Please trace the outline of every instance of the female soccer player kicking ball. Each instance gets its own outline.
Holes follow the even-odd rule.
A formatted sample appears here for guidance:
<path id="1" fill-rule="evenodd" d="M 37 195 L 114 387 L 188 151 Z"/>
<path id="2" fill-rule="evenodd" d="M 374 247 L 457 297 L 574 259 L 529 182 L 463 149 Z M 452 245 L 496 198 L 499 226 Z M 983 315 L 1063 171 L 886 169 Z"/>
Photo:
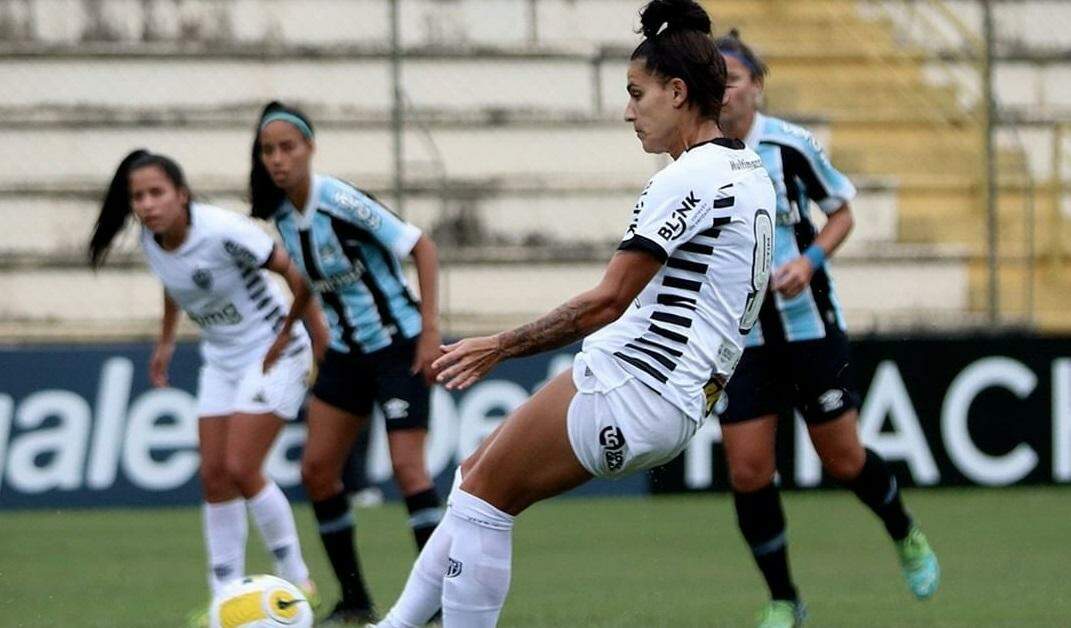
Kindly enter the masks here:
<path id="1" fill-rule="evenodd" d="M 462 389 L 472 385 L 503 359 L 540 353 L 585 338 L 571 372 L 557 376 L 515 411 L 461 467 L 461 485 L 451 492 L 447 514 L 414 565 L 403 594 L 379 627 L 406 628 L 423 625 L 441 605 L 446 628 L 482 628 L 496 625 L 510 582 L 511 532 L 515 517 L 535 502 L 562 493 L 595 477 L 612 478 L 665 463 L 683 451 L 733 372 L 742 351 L 744 336 L 754 323 L 766 291 L 772 252 L 774 190 L 758 156 L 739 141 L 725 138 L 717 123 L 726 83 L 725 66 L 710 36 L 710 19 L 692 0 L 655 0 L 642 11 L 643 42 L 634 50 L 628 70 L 626 121 L 631 122 L 646 153 L 667 153 L 675 160 L 651 179 L 634 207 L 633 218 L 599 285 L 532 323 L 496 336 L 468 339 L 449 346 L 434 365 L 447 388 Z"/>
<path id="2" fill-rule="evenodd" d="M 160 336 L 150 362 L 150 378 L 154 386 L 166 386 L 180 309 L 201 327 L 201 351 L 204 362 L 200 374 L 197 397 L 204 531 L 209 563 L 209 584 L 214 595 L 226 583 L 244 576 L 248 508 L 281 577 L 302 588 L 313 602 L 318 598 L 302 556 L 290 505 L 279 487 L 262 473 L 265 457 L 285 421 L 296 418 L 302 404 L 313 363 L 313 351 L 304 328 L 291 326 L 306 310 L 308 287 L 284 250 L 249 219 L 191 199 L 193 195 L 178 164 L 166 157 L 141 150 L 129 154 L 120 164 L 109 187 L 89 247 L 91 266 L 101 268 L 115 236 L 124 229 L 132 212 L 141 225 L 140 244 L 151 269 L 164 286 L 164 310 Z M 298 304 L 287 317 L 281 293 L 264 268 L 284 277 Z M 317 309 L 307 317 L 319 347 L 325 347 L 328 333 Z M 191 626 L 208 626 L 207 609 L 198 609 L 191 618 Z"/>

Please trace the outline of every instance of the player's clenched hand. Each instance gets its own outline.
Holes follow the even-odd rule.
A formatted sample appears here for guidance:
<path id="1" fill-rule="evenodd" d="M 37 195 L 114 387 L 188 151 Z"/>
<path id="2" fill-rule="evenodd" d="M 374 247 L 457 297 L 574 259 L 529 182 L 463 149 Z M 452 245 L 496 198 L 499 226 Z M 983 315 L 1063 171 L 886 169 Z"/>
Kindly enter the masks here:
<path id="1" fill-rule="evenodd" d="M 422 373 L 429 386 L 435 382 L 435 372 L 432 365 L 436 359 L 443 354 L 441 344 L 442 340 L 440 332 L 432 327 L 425 327 L 420 335 L 411 369 L 412 374 Z"/>
<path id="2" fill-rule="evenodd" d="M 160 388 L 168 386 L 168 374 L 169 366 L 174 350 L 174 343 L 167 342 L 157 344 L 150 359 L 149 370 L 150 381 L 153 386 Z"/>
<path id="3" fill-rule="evenodd" d="M 266 354 L 264 358 L 262 372 L 267 373 L 270 369 L 278 360 L 284 350 L 292 339 L 290 333 L 285 332 L 278 335 Z"/>
<path id="4" fill-rule="evenodd" d="M 810 283 L 814 270 L 810 260 L 802 256 L 784 265 L 775 272 L 773 288 L 786 297 L 794 297 L 804 290 Z"/>
<path id="5" fill-rule="evenodd" d="M 497 336 L 464 339 L 454 344 L 442 346 L 444 354 L 432 364 L 432 369 L 438 372 L 437 380 L 448 389 L 465 389 L 487 374 L 502 358 Z"/>

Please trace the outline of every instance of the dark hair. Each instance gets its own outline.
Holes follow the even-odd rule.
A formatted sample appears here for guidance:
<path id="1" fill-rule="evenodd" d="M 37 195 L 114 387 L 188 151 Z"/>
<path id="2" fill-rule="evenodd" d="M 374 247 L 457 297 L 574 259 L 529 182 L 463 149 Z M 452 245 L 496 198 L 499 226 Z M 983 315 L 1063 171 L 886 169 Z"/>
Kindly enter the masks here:
<path id="1" fill-rule="evenodd" d="M 254 218 L 269 219 L 277 212 L 284 198 L 284 191 L 275 184 L 260 158 L 261 146 L 259 137 L 262 123 L 266 117 L 277 112 L 286 113 L 297 117 L 307 125 L 310 131 L 314 130 L 311 121 L 303 112 L 296 108 L 287 106 L 277 101 L 272 101 L 265 106 L 258 119 L 254 134 L 254 140 L 252 148 L 252 158 L 249 184 L 250 190 L 251 213 Z"/>
<path id="2" fill-rule="evenodd" d="M 711 37 L 711 21 L 704 9 L 692 0 L 652 0 L 640 11 L 641 32 L 645 38 L 632 53 L 631 59 L 643 58 L 648 72 L 667 78 L 680 78 L 688 87 L 688 100 L 697 106 L 701 115 L 716 121 L 719 116 L 727 80 L 725 64 Z"/>
<path id="3" fill-rule="evenodd" d="M 715 43 L 719 52 L 735 56 L 740 59 L 749 70 L 752 79 L 765 79 L 769 72 L 768 66 L 754 50 L 742 41 L 738 28 L 733 28 L 725 35 L 716 39 Z"/>
<path id="4" fill-rule="evenodd" d="M 138 149 L 127 155 L 119 164 L 102 202 L 101 209 L 88 246 L 88 256 L 90 265 L 97 270 L 103 266 L 114 237 L 125 227 L 131 212 L 131 206 L 129 178 L 132 172 L 142 168 L 154 166 L 159 167 L 177 189 L 184 189 L 192 196 L 184 174 L 178 163 L 166 156 L 152 153 L 144 149 Z"/>

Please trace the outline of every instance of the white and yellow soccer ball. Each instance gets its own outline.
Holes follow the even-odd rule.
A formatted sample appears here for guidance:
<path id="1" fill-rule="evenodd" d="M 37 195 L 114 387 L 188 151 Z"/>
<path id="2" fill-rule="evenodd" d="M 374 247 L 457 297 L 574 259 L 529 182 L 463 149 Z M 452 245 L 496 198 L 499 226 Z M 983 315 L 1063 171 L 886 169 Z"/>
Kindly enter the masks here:
<path id="1" fill-rule="evenodd" d="M 210 612 L 210 628 L 312 628 L 314 620 L 314 613 L 308 601 L 299 588 L 280 578 L 269 575 L 255 575 L 241 578 L 225 586 L 213 600 Z"/>

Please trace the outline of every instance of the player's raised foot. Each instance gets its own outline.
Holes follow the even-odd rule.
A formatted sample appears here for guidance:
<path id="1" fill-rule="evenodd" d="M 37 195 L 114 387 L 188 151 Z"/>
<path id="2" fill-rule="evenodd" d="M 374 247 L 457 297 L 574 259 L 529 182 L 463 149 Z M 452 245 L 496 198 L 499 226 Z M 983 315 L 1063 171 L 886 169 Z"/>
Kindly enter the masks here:
<path id="1" fill-rule="evenodd" d="M 802 601 L 772 600 L 758 613 L 758 628 L 791 628 L 802 626 L 806 617 L 806 607 Z"/>
<path id="2" fill-rule="evenodd" d="M 368 625 L 375 624 L 378 620 L 373 609 L 369 608 L 363 608 L 347 607 L 340 601 L 329 615 L 322 620 L 318 625 L 325 627 L 357 627 L 364 628 Z"/>
<path id="3" fill-rule="evenodd" d="M 938 561 L 926 538 L 917 526 L 912 526 L 907 537 L 895 543 L 901 567 L 902 574 L 909 588 L 916 598 L 923 600 L 930 598 L 936 591 L 940 582 L 940 570 Z"/>
<path id="4" fill-rule="evenodd" d="M 186 624 L 187 628 L 210 628 L 210 606 L 203 606 L 195 609 L 188 614 Z"/>

